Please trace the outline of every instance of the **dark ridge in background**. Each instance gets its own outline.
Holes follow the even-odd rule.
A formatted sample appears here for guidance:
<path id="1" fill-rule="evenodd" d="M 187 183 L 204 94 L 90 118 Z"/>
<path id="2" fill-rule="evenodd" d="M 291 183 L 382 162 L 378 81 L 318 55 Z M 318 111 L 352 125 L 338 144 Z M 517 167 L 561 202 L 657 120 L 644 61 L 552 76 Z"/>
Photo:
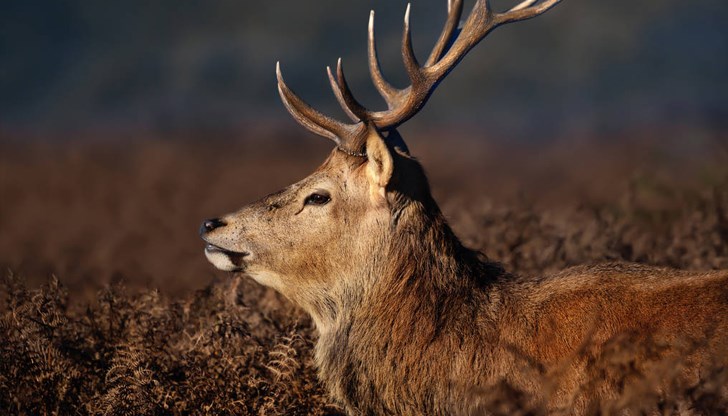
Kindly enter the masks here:
<path id="1" fill-rule="evenodd" d="M 365 57 L 368 10 L 376 8 L 379 43 L 385 72 L 400 86 L 405 80 L 398 48 L 405 0 L 336 1 L 332 0 L 256 2 L 226 0 L 204 1 L 181 0 L 133 1 L 49 0 L 13 0 L 0 3 L 0 128 L 11 132 L 56 133 L 98 128 L 106 130 L 148 128 L 165 131 L 231 128 L 262 120 L 292 124 L 278 101 L 274 78 L 274 63 L 280 59 L 290 85 L 310 102 L 334 114 L 340 114 L 329 91 L 323 69 L 343 55 L 353 89 L 371 106 L 382 105 L 368 81 Z M 423 125 L 449 121 L 487 131 L 495 136 L 531 141 L 568 134 L 608 133 L 654 125 L 670 125 L 667 134 L 682 138 L 701 137 L 726 129 L 728 114 L 728 5 L 724 0 L 697 0 L 689 3 L 673 0 L 635 2 L 631 0 L 567 0 L 542 18 L 497 30 L 450 76 L 415 123 Z M 436 38 L 445 16 L 445 0 L 418 0 L 413 2 L 413 31 L 418 54 L 424 57 Z M 516 2 L 494 1 L 501 10 Z"/>
<path id="2" fill-rule="evenodd" d="M 320 164 L 331 147 L 325 140 L 305 140 L 293 149 L 290 139 L 274 131 L 256 133 L 256 138 L 222 142 L 190 138 L 184 141 L 151 137 L 101 142 L 82 140 L 74 142 L 0 145 L 0 269 L 21 273 L 34 286 L 46 280 L 52 273 L 62 278 L 73 294 L 92 294 L 105 284 L 122 281 L 133 288 L 156 288 L 173 296 L 197 290 L 217 276 L 225 276 L 206 261 L 197 231 L 202 219 L 223 215 L 303 178 Z M 662 136 L 614 137 L 599 143 L 563 140 L 557 145 L 502 145 L 479 140 L 463 140 L 459 147 L 442 138 L 437 129 L 409 140 L 410 148 L 426 167 L 436 196 L 448 218 L 462 219 L 463 213 L 524 207 L 550 211 L 568 223 L 569 213 L 577 208 L 594 206 L 630 211 L 635 203 L 649 211 L 640 223 L 660 226 L 661 215 L 681 215 L 689 225 L 691 201 L 714 190 L 728 193 L 728 148 L 725 141 L 706 143 L 706 152 L 666 150 Z M 501 240 L 515 231 L 502 228 L 510 219 L 458 228 L 462 221 L 454 221 L 457 230 L 474 246 L 497 260 L 509 259 L 517 248 Z M 543 261 L 528 271 L 543 272 L 562 263 Z M 650 258 L 626 257 L 647 262 Z M 516 270 L 525 268 L 506 262 Z M 488 239 L 489 244 L 471 243 Z M 692 265 L 689 254 L 686 265 Z"/>

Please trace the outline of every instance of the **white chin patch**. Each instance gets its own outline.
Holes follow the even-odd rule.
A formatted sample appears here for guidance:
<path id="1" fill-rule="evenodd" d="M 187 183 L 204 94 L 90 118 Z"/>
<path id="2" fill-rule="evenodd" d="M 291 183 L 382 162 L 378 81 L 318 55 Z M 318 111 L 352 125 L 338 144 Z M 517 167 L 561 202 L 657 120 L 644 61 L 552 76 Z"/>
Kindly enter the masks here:
<path id="1" fill-rule="evenodd" d="M 206 249 L 205 254 L 208 260 L 216 267 L 221 270 L 226 271 L 233 271 L 237 269 L 237 267 L 225 253 L 218 251 L 212 251 Z"/>
<path id="2" fill-rule="evenodd" d="M 284 293 L 285 288 L 283 284 L 283 280 L 280 275 L 276 273 L 268 271 L 258 270 L 248 270 L 247 274 L 257 282 L 262 285 L 268 287 L 272 288 L 282 293 Z"/>

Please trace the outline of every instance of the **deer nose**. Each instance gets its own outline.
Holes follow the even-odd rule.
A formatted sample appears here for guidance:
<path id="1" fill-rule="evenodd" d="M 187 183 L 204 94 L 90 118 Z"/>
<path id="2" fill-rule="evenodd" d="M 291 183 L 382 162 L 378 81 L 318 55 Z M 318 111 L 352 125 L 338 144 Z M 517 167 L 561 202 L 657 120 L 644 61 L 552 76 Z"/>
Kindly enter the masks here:
<path id="1" fill-rule="evenodd" d="M 227 225 L 225 222 L 217 218 L 212 219 L 208 219 L 203 222 L 199 230 L 200 234 L 202 235 L 224 226 Z"/>

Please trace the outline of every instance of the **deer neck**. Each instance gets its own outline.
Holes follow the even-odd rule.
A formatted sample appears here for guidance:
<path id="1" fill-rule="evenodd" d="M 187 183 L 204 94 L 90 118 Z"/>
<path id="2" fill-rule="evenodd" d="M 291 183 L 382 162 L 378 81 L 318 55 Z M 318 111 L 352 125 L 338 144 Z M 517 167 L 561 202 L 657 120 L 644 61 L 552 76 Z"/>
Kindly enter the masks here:
<path id="1" fill-rule="evenodd" d="M 463 247 L 437 208 L 427 210 L 425 206 L 410 206 L 401 212 L 395 230 L 373 255 L 372 265 L 347 281 L 358 282 L 358 287 L 348 287 L 348 302 L 339 311 L 333 324 L 322 331 L 316 347 L 316 359 L 322 380 L 327 383 L 332 394 L 344 402 L 356 400 L 357 395 L 367 395 L 371 393 L 350 390 L 352 385 L 362 385 L 377 380 L 396 378 L 398 369 L 387 369 L 381 363 L 399 362 L 397 357 L 421 357 L 423 351 L 438 351 L 433 345 L 452 343 L 454 332 L 466 327 L 478 331 L 472 324 L 473 305 L 484 305 L 488 303 L 483 297 L 488 291 L 487 287 L 500 273 L 486 262 L 481 255 Z M 408 365 L 411 371 L 420 371 L 416 363 L 403 363 L 398 365 Z M 487 317 L 480 310 L 480 320 Z M 464 326 L 464 320 L 471 320 Z"/>
<path id="2" fill-rule="evenodd" d="M 429 204 L 411 203 L 394 212 L 393 232 L 379 238 L 375 249 L 370 248 L 362 263 L 348 271 L 346 275 L 334 280 L 340 283 L 333 288 L 327 302 L 330 306 L 329 320 L 318 327 L 321 334 L 337 326 L 345 325 L 363 310 L 391 305 L 406 298 L 427 298 L 433 295 L 446 296 L 452 292 L 487 286 L 505 274 L 500 265 L 490 262 L 481 253 L 465 248 L 450 227 L 435 202 L 431 200 Z"/>

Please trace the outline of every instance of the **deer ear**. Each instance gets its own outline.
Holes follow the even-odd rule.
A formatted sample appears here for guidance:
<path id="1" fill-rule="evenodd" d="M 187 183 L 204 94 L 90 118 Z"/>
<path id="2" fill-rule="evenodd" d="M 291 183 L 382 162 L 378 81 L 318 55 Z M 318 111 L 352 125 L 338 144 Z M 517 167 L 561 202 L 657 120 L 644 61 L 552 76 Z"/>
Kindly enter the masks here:
<path id="1" fill-rule="evenodd" d="M 367 175 L 370 185 L 370 191 L 372 199 L 377 205 L 381 204 L 386 206 L 386 188 L 392 177 L 394 166 L 394 161 L 392 155 L 383 138 L 376 130 L 370 130 L 367 140 L 366 148 L 366 152 L 368 160 L 366 169 Z"/>

